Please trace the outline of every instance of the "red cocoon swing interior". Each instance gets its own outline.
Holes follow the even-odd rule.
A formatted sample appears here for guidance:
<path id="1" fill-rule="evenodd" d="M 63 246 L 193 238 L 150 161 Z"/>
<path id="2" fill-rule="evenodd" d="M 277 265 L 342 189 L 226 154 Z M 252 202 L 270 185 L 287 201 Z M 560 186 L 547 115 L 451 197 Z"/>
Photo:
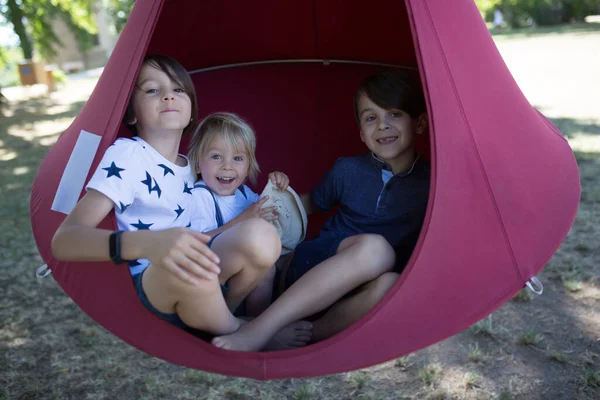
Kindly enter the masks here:
<path id="1" fill-rule="evenodd" d="M 263 379 L 321 375 L 361 368 L 402 356 L 461 331 L 502 305 L 538 273 L 565 237 L 574 219 L 580 194 L 578 170 L 569 145 L 557 129 L 527 102 L 502 60 L 472 0 L 343 1 L 266 0 L 262 2 L 138 0 L 95 89 L 84 109 L 47 155 L 34 181 L 31 199 L 32 226 L 39 251 L 65 292 L 92 318 L 121 339 L 150 354 L 174 363 L 217 373 Z M 418 70 L 426 94 L 430 123 L 429 142 L 421 144 L 432 165 L 431 189 L 427 214 L 417 246 L 397 285 L 363 319 L 337 336 L 301 349 L 267 353 L 244 353 L 221 350 L 162 321 L 145 310 L 137 298 L 128 271 L 108 263 L 65 263 L 53 258 L 50 245 L 53 234 L 75 204 L 107 147 L 126 131 L 120 124 L 142 60 L 146 54 L 165 54 L 176 58 L 191 72 L 197 90 L 201 117 L 215 111 L 234 111 L 249 121 L 257 131 L 259 160 L 262 171 L 285 170 L 297 192 L 309 191 L 337 157 L 364 152 L 352 111 L 353 94 L 363 78 L 386 65 Z M 100 227 L 116 229 L 113 217 L 106 219 Z M 310 220 L 312 232 L 319 230 L 318 222 Z M 264 175 L 259 178 L 259 187 L 267 181 Z"/>

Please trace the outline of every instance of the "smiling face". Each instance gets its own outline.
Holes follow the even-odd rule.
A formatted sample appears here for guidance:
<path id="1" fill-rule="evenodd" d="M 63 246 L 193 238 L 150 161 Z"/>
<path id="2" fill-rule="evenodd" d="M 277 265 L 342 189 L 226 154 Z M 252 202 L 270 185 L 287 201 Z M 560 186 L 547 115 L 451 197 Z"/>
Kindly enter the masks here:
<path id="1" fill-rule="evenodd" d="M 138 134 L 143 138 L 153 134 L 163 134 L 170 131 L 181 134 L 186 126 L 190 123 L 192 107 L 190 96 L 186 92 L 178 83 L 170 79 L 166 73 L 149 64 L 144 64 L 140 72 L 133 94 L 133 109 L 134 121 L 130 121 L 135 125 Z"/>
<path id="2" fill-rule="evenodd" d="M 204 153 L 198 155 L 198 160 L 197 173 L 201 175 L 207 186 L 217 194 L 223 196 L 229 196 L 234 194 L 238 187 L 242 185 L 248 176 L 250 159 L 244 145 L 239 142 L 237 146 L 233 146 L 221 136 L 217 136 L 211 142 Z"/>
<path id="3" fill-rule="evenodd" d="M 407 113 L 398 109 L 391 109 L 387 110 L 380 107 L 376 104 L 366 95 L 362 94 L 359 98 L 357 104 L 357 110 L 361 133 L 361 139 L 372 152 L 380 159 L 393 166 L 399 162 L 414 158 L 415 153 L 414 146 L 415 135 L 421 132 L 418 126 L 418 121 L 414 119 Z"/>

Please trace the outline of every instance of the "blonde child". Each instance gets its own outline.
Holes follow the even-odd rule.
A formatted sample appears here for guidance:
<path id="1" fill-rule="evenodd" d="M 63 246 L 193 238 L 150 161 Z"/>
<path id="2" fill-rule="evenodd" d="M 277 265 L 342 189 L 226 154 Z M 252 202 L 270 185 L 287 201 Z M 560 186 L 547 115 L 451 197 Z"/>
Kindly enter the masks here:
<path id="1" fill-rule="evenodd" d="M 279 217 L 275 214 L 277 207 L 269 207 L 261 208 L 268 196 L 261 198 L 244 184 L 248 180 L 254 184 L 260 169 L 255 155 L 256 145 L 256 137 L 250 125 L 237 115 L 229 113 L 215 113 L 206 117 L 199 125 L 191 140 L 188 154 L 191 165 L 195 168 L 199 181 L 195 184 L 193 195 L 198 209 L 195 213 L 191 228 L 205 233 L 213 238 L 210 244 L 211 248 L 223 259 L 231 249 L 245 244 L 229 241 L 225 247 L 220 245 L 221 239 L 220 234 L 242 222 L 255 218 L 262 218 L 267 221 L 273 221 Z M 249 294 L 244 292 L 238 293 L 230 289 L 224 292 L 226 302 L 233 313 L 238 306 L 245 297 L 245 315 L 252 317 L 256 316 L 270 305 L 276 268 L 273 266 L 254 290 Z M 287 189 L 290 180 L 284 173 L 275 171 L 269 174 L 269 179 L 282 191 Z M 239 275 L 233 279 L 242 279 Z M 245 289 L 253 285 L 244 285 Z"/>
<path id="2" fill-rule="evenodd" d="M 87 188 L 87 192 L 60 226 L 53 239 L 52 250 L 57 259 L 71 261 L 113 261 L 117 264 L 128 262 L 138 296 L 145 307 L 160 318 L 185 329 L 190 327 L 217 335 L 235 332 L 245 322 L 232 315 L 223 296 L 221 285 L 229 281 L 229 293 L 249 293 L 263 279 L 279 256 L 281 243 L 274 227 L 262 218 L 246 218 L 223 233 L 215 244 L 217 248 L 233 243 L 244 244 L 233 247 L 219 256 L 207 246 L 211 236 L 190 230 L 194 207 L 192 191 L 196 178 L 187 158 L 178 152 L 182 135 L 196 124 L 197 103 L 193 84 L 185 69 L 176 61 L 166 56 L 148 56 L 143 63 L 124 120 L 137 135 L 131 139 L 120 138 L 106 152 Z M 114 208 L 119 230 L 114 232 L 96 227 Z"/>

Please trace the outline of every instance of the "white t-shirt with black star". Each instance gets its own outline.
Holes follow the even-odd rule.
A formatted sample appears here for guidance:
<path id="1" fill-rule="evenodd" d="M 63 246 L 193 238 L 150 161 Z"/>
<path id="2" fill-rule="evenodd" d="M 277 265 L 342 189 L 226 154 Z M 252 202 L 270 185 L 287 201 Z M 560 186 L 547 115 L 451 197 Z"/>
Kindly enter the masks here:
<path id="1" fill-rule="evenodd" d="M 211 231 L 218 228 L 215 203 L 211 194 L 207 189 L 198 186 L 207 184 L 202 180 L 197 183 L 192 191 L 195 204 L 197 210 L 193 214 L 191 229 L 203 232 Z M 214 193 L 214 196 L 218 204 L 222 214 L 224 224 L 228 222 L 237 216 L 253 203 L 259 201 L 259 195 L 255 193 L 247 186 L 243 185 L 243 190 L 237 189 L 233 195 L 227 196 L 221 196 Z"/>
<path id="2" fill-rule="evenodd" d="M 132 231 L 148 229 L 154 231 L 175 227 L 190 227 L 194 209 L 192 192 L 195 176 L 189 164 L 184 167 L 172 163 L 166 159 L 141 138 L 135 137 L 131 139 L 120 138 L 106 151 L 97 169 L 85 189 L 93 189 L 102 193 L 113 201 L 119 230 Z M 150 264 L 148 259 L 140 259 L 129 264 L 132 275 L 140 273 Z"/>

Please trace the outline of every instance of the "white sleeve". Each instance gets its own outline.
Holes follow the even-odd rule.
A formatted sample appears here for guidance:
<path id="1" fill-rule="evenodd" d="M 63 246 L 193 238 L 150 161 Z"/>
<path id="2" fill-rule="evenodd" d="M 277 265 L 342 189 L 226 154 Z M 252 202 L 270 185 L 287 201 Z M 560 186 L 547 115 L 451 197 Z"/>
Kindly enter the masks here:
<path id="1" fill-rule="evenodd" d="M 105 153 L 94 174 L 86 186 L 86 190 L 93 189 L 98 191 L 112 200 L 117 209 L 125 205 L 131 205 L 135 197 L 135 178 L 138 174 L 140 160 L 136 160 L 139 156 L 136 151 L 136 143 L 128 139 L 118 139 L 115 143 L 108 148 Z"/>
<path id="2" fill-rule="evenodd" d="M 191 218 L 191 224 L 190 228 L 197 231 L 204 232 L 212 231 L 218 227 L 216 219 L 216 213 L 214 200 L 209 191 L 203 188 L 194 188 L 192 191 L 192 202 L 194 206 Z"/>

